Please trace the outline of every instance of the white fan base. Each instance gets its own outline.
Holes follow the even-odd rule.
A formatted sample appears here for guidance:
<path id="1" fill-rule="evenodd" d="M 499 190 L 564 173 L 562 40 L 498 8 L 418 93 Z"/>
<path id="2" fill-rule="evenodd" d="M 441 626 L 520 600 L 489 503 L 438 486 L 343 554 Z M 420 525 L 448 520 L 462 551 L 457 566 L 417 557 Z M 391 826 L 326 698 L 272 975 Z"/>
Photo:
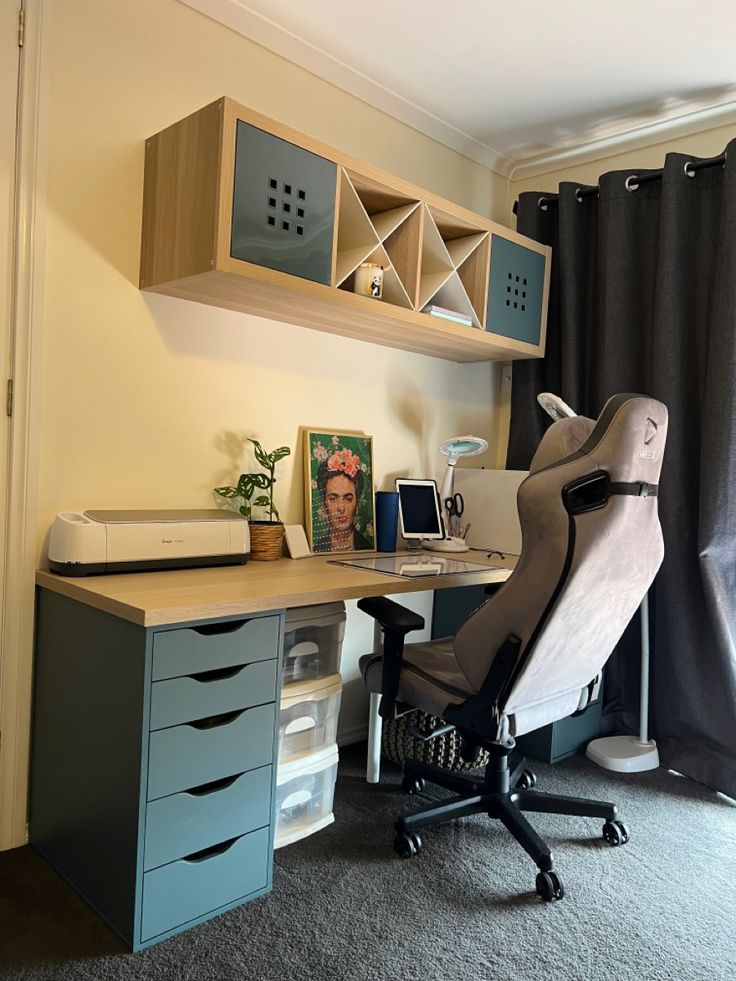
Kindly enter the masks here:
<path id="1" fill-rule="evenodd" d="M 422 540 L 421 545 L 422 548 L 429 551 L 446 552 L 465 552 L 469 550 L 469 547 L 462 538 L 454 537 L 434 540 Z"/>
<path id="2" fill-rule="evenodd" d="M 640 741 L 638 737 L 629 735 L 599 738 L 591 741 L 586 748 L 586 755 L 601 767 L 618 772 L 639 772 L 654 769 L 659 766 L 659 758 L 656 742 L 652 740 L 645 742 Z"/>

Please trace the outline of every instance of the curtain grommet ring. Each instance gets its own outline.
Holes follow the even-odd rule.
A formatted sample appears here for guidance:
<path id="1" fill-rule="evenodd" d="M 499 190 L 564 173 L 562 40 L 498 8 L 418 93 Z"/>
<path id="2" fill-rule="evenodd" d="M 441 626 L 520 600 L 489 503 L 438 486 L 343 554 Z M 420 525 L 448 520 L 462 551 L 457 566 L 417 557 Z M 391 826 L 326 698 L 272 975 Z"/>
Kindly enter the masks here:
<path id="1" fill-rule="evenodd" d="M 540 210 L 544 212 L 548 211 L 549 202 L 547 197 L 541 196 L 538 200 L 537 205 Z"/>
<path id="2" fill-rule="evenodd" d="M 580 187 L 577 187 L 575 193 L 575 198 L 578 204 L 582 204 L 583 203 L 583 199 L 582 192 Z"/>
<path id="3" fill-rule="evenodd" d="M 689 160 L 685 162 L 683 170 L 686 177 L 690 178 L 694 178 L 696 175 L 695 169 L 690 169 L 694 166 L 692 161 Z"/>
<path id="4" fill-rule="evenodd" d="M 626 190 L 630 192 L 633 192 L 639 189 L 638 179 L 637 175 L 631 175 L 625 179 L 624 185 Z"/>

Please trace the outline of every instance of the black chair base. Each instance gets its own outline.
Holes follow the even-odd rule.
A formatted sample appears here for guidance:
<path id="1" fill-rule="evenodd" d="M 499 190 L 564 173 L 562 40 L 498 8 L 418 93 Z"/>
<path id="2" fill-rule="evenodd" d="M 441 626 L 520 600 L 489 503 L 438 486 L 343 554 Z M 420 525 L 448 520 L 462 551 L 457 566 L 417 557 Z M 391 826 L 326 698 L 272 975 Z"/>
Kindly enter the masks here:
<path id="1" fill-rule="evenodd" d="M 422 841 L 416 833 L 418 829 L 469 815 L 482 813 L 500 821 L 531 857 L 541 872 L 537 877 L 537 893 L 545 900 L 561 899 L 565 892 L 561 880 L 553 869 L 553 857 L 550 848 L 529 823 L 523 812 L 539 812 L 600 818 L 604 820 L 603 838 L 613 845 L 625 844 L 629 835 L 623 823 L 616 820 L 617 806 L 608 802 L 543 793 L 532 789 L 535 779 L 531 771 L 525 770 L 523 757 L 510 769 L 507 755 L 491 757 L 481 781 L 459 773 L 449 772 L 411 759 L 404 763 L 403 789 L 411 793 L 421 791 L 424 779 L 457 793 L 455 797 L 441 804 L 429 806 L 400 817 L 395 824 L 397 835 L 394 848 L 401 857 L 410 858 L 422 852 Z"/>

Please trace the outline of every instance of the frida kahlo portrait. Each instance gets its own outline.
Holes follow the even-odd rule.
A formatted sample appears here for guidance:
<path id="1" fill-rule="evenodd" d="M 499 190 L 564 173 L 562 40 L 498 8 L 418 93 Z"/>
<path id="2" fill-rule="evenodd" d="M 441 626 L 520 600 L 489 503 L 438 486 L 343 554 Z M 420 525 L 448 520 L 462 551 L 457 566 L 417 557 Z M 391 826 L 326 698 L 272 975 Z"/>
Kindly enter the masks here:
<path id="1" fill-rule="evenodd" d="M 371 550 L 375 549 L 372 443 L 371 436 L 355 434 L 323 433 L 309 430 L 305 434 L 305 468 L 307 526 L 312 552 L 322 553 Z"/>

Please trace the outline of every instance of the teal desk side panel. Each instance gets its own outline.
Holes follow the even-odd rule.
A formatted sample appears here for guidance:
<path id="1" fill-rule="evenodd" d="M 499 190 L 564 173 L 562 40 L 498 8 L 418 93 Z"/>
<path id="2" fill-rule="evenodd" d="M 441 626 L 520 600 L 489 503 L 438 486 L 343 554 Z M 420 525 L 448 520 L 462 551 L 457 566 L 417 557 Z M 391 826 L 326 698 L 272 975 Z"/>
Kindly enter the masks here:
<path id="1" fill-rule="evenodd" d="M 531 249 L 496 235 L 491 235 L 491 257 L 486 324 L 486 330 L 520 341 L 538 345 L 540 340 L 541 321 L 544 285 L 545 256 Z"/>
<path id="2" fill-rule="evenodd" d="M 30 841 L 127 942 L 133 944 L 140 809 L 142 762 L 146 753 L 146 663 L 147 632 L 140 627 L 41 588 L 37 592 L 37 620 L 30 797 Z"/>

